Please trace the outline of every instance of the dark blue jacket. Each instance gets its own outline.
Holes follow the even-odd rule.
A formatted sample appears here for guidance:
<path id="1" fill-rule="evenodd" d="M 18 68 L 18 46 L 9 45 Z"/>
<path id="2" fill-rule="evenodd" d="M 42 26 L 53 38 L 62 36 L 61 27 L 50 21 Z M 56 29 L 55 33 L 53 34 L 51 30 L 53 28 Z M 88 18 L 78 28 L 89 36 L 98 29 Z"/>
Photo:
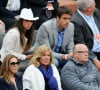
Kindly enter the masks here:
<path id="1" fill-rule="evenodd" d="M 8 84 L 5 79 L 6 78 L 0 78 L 0 90 L 16 90 L 14 84 L 12 83 Z M 16 80 L 15 78 L 18 90 L 23 90 L 22 79 L 22 77 L 16 77 Z"/>

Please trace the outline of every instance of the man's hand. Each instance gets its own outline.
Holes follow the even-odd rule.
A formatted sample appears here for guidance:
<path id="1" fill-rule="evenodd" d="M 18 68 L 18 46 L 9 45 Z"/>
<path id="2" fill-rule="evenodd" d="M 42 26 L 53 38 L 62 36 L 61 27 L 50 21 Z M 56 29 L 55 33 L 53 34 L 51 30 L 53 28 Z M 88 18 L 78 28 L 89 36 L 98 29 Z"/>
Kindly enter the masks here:
<path id="1" fill-rule="evenodd" d="M 68 53 L 70 54 L 64 54 L 62 58 L 62 59 L 69 60 L 72 55 L 73 57 L 73 53 Z"/>

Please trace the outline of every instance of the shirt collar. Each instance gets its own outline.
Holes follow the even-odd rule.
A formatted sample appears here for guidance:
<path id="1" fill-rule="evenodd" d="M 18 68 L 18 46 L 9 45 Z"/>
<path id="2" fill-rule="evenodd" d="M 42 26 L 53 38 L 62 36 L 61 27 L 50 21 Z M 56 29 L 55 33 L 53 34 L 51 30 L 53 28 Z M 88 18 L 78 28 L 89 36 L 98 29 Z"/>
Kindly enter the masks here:
<path id="1" fill-rule="evenodd" d="M 87 19 L 88 20 L 92 19 L 93 17 L 93 15 L 89 16 L 88 16 L 80 11 L 81 10 L 77 9 L 78 12 L 82 17 Z"/>
<path id="2" fill-rule="evenodd" d="M 57 32 L 60 33 L 62 33 L 62 35 L 65 31 L 65 29 L 61 30 L 60 31 L 57 27 Z"/>
<path id="3" fill-rule="evenodd" d="M 82 66 L 83 66 L 87 64 L 87 62 L 85 63 L 80 62 L 73 57 L 72 58 L 71 60 L 77 65 Z"/>

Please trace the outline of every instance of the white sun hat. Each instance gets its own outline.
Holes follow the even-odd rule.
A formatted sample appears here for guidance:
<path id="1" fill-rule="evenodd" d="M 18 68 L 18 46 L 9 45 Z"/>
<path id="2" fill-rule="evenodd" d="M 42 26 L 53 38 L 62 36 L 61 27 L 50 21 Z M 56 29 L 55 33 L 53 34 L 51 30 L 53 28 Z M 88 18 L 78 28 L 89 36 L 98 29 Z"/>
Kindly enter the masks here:
<path id="1" fill-rule="evenodd" d="M 24 8 L 21 10 L 20 17 L 21 18 L 27 20 L 38 20 L 40 18 L 38 17 L 34 17 L 32 10 L 30 8 L 28 9 L 29 8 Z"/>

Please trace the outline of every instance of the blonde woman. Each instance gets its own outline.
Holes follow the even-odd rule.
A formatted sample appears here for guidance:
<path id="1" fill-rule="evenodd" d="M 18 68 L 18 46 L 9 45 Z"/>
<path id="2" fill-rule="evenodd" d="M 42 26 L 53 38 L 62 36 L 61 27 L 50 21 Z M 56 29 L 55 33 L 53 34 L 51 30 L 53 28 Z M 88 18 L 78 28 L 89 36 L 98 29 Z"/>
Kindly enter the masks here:
<path id="1" fill-rule="evenodd" d="M 58 72 L 54 64 L 52 53 L 51 49 L 46 46 L 47 45 L 43 45 L 38 48 L 37 49 L 34 54 L 33 58 L 31 59 L 30 64 L 26 70 L 25 71 L 23 77 L 23 86 L 24 90 L 62 90 L 61 87 L 60 77 Z"/>
<path id="2" fill-rule="evenodd" d="M 9 55 L 6 56 L 3 61 L 0 71 L 0 90 L 23 90 L 22 85 L 22 78 L 17 76 L 16 73 L 18 72 L 19 62 L 18 58 L 17 58 L 14 56 L 9 54 Z"/>

